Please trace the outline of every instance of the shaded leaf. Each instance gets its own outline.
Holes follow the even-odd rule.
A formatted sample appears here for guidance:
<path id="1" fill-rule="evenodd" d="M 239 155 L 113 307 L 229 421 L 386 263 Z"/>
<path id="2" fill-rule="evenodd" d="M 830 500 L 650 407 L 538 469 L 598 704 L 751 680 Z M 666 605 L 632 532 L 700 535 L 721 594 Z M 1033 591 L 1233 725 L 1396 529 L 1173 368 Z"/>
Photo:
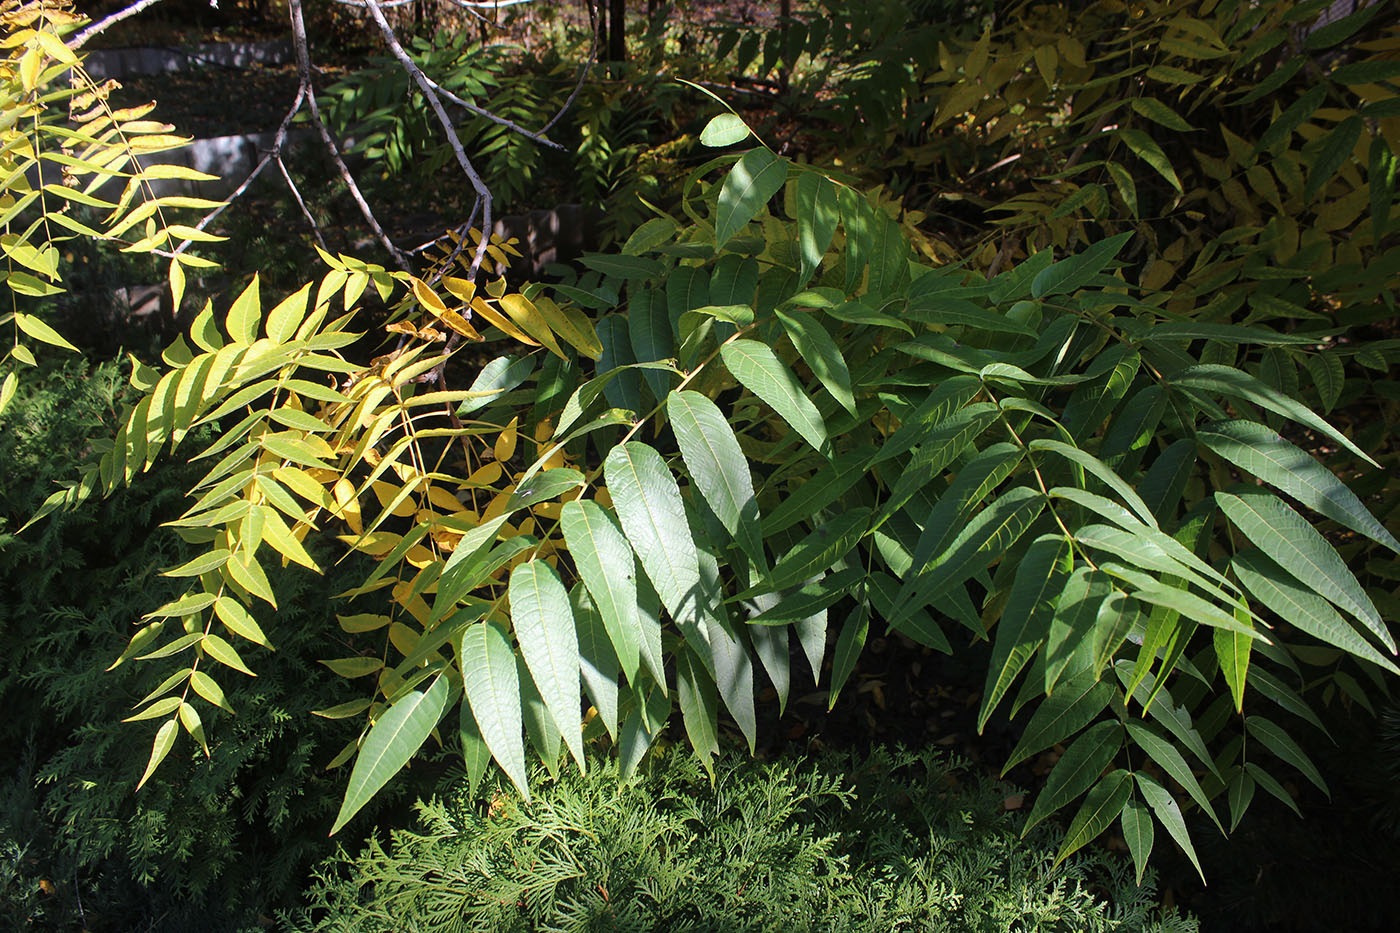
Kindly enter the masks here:
<path id="1" fill-rule="evenodd" d="M 1055 606 L 1073 562 L 1070 541 L 1062 535 L 1045 535 L 1034 541 L 1018 564 L 1013 584 L 998 622 L 983 692 L 983 701 L 978 718 L 979 733 L 1014 680 L 1048 636 Z"/>
<path id="2" fill-rule="evenodd" d="M 787 176 L 787 162 L 766 148 L 756 148 L 746 153 L 727 174 L 720 192 L 717 206 L 715 230 L 716 247 L 722 246 L 759 213 L 767 203 L 781 188 Z"/>
<path id="3" fill-rule="evenodd" d="M 1146 805 L 1137 799 L 1132 799 L 1125 806 L 1121 815 L 1121 829 L 1135 866 L 1137 884 L 1141 886 L 1143 875 L 1152 850 L 1154 839 L 1154 828 L 1151 816 Z"/>
<path id="4" fill-rule="evenodd" d="M 1215 500 L 1230 520 L 1247 538 L 1276 563 L 1319 594 L 1355 616 L 1394 654 L 1396 645 L 1385 624 L 1351 571 L 1329 542 L 1296 512 L 1272 494 L 1241 490 L 1238 496 L 1219 491 L 1214 494 Z"/>
<path id="5" fill-rule="evenodd" d="M 1122 746 L 1124 729 L 1117 721 L 1105 721 L 1090 727 L 1070 745 L 1050 773 L 1022 830 L 1022 838 L 1037 824 L 1094 785 Z"/>
<path id="6" fill-rule="evenodd" d="M 1400 553 L 1400 544 L 1380 523 L 1345 484 L 1313 458 L 1269 428 L 1251 421 L 1237 420 L 1213 425 L 1197 431 L 1197 438 L 1217 454 L 1296 499 L 1301 503 L 1351 529 Z"/>
<path id="7" fill-rule="evenodd" d="M 1150 808 L 1172 837 L 1181 847 L 1197 870 L 1204 882 L 1205 878 L 1188 832 L 1179 806 L 1168 790 L 1150 775 L 1139 770 L 1135 775 L 1139 789 Z"/>
<path id="8" fill-rule="evenodd" d="M 1056 866 L 1070 855 L 1096 838 L 1123 813 L 1133 787 L 1132 775 L 1127 770 L 1117 769 L 1104 776 L 1088 793 L 1083 804 L 1071 822 L 1055 860 Z"/>

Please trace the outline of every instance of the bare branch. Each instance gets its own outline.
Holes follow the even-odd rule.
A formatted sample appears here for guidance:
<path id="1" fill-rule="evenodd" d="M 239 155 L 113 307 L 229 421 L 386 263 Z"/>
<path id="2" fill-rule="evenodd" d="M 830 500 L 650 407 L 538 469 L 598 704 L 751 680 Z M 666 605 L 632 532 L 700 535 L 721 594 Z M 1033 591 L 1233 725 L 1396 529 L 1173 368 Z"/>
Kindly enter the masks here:
<path id="1" fill-rule="evenodd" d="M 532 2 L 534 0 L 446 0 L 452 5 L 470 11 L 485 9 L 492 10 Z M 381 0 L 378 5 L 384 9 L 396 8 L 414 3 L 417 0 Z M 334 0 L 338 4 L 365 10 L 370 5 L 364 0 Z"/>
<path id="2" fill-rule="evenodd" d="M 195 228 L 202 231 L 235 201 L 247 191 L 255 180 L 274 157 L 280 157 L 292 121 L 304 102 L 308 92 L 307 85 L 301 85 L 291 106 L 279 125 L 272 147 L 266 151 L 256 166 L 234 192 L 228 196 L 220 206 L 202 218 Z M 190 247 L 192 241 L 186 240 L 174 251 L 177 255 Z"/>
<path id="3" fill-rule="evenodd" d="M 287 168 L 279 150 L 275 158 L 277 165 L 291 193 L 308 223 L 317 242 L 323 250 L 329 254 L 330 250 L 320 231 L 319 226 L 308 208 Z"/>
<path id="4" fill-rule="evenodd" d="M 376 0 L 366 0 L 369 10 L 395 57 L 419 86 L 443 129 L 459 165 L 467 176 L 481 203 L 483 216 L 482 237 L 472 261 L 467 278 L 473 282 L 486 254 L 492 222 L 491 210 L 492 200 L 490 192 L 465 153 L 455 127 L 448 115 L 433 84 L 415 64 L 399 42 Z M 300 0 L 291 1 L 299 6 Z"/>
<path id="5" fill-rule="evenodd" d="M 371 229 L 394 260 L 405 271 L 412 271 L 408 258 L 392 241 L 379 223 L 340 153 L 339 146 L 321 116 L 315 95 L 301 0 L 288 0 L 300 83 L 305 90 L 309 113 L 340 175 L 360 209 Z"/>
<path id="6" fill-rule="evenodd" d="M 82 47 L 89 40 L 114 25 L 141 12 L 161 0 L 138 0 L 129 6 L 110 15 L 85 29 L 72 39 L 67 42 L 69 48 L 75 50 Z"/>
<path id="7" fill-rule="evenodd" d="M 597 58 L 600 34 L 600 19 L 595 14 L 592 0 L 582 0 L 588 12 L 592 29 L 591 41 L 588 57 L 582 68 L 572 91 L 557 113 L 545 125 L 540 131 L 541 136 L 546 133 L 570 110 L 586 81 Z"/>
<path id="8" fill-rule="evenodd" d="M 450 102 L 468 111 L 505 127 L 542 145 L 561 151 L 566 151 L 565 147 L 521 126 L 511 120 L 499 116 L 490 111 L 460 97 L 444 88 L 419 70 L 418 74 L 436 92 Z"/>

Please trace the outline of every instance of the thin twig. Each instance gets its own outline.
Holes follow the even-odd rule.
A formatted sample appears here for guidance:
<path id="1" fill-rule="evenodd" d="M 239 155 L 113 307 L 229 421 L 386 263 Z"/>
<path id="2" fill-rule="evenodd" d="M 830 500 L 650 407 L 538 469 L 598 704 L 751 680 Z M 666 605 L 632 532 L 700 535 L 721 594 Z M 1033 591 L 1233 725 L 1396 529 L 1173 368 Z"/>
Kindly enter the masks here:
<path id="1" fill-rule="evenodd" d="M 87 41 L 116 24 L 141 12 L 161 0 L 138 0 L 131 5 L 108 16 L 85 29 L 66 43 L 69 48 L 75 50 L 81 48 Z"/>
<path id="2" fill-rule="evenodd" d="M 583 0 L 589 13 L 592 26 L 590 47 L 587 59 L 582 68 L 572 91 L 557 113 L 545 125 L 540 131 L 541 136 L 546 133 L 570 110 L 586 81 L 597 58 L 599 43 L 599 18 L 594 15 L 593 0 Z"/>
<path id="3" fill-rule="evenodd" d="M 447 0 L 451 5 L 470 10 L 503 8 L 533 1 L 534 0 Z M 384 9 L 396 8 L 414 3 L 417 0 L 380 0 L 378 5 Z M 365 10 L 370 5 L 364 0 L 334 0 L 338 4 Z"/>
<path id="4" fill-rule="evenodd" d="M 329 254 L 330 250 L 323 237 L 315 219 L 309 210 L 297 186 L 291 176 L 279 151 L 274 158 L 291 193 L 308 223 L 317 242 L 323 250 Z"/>
<path id="5" fill-rule="evenodd" d="M 472 2 L 472 0 L 445 0 L 450 4 L 461 9 L 483 23 L 497 29 L 504 29 L 504 27 L 482 14 L 478 9 L 494 9 L 500 6 L 508 6 L 532 0 L 510 0 L 498 4 L 493 2 Z M 405 6 L 418 1 L 416 0 L 386 0 L 380 4 L 382 8 L 395 8 Z M 363 10 L 368 6 L 363 0 L 332 0 L 337 4 Z"/>
<path id="6" fill-rule="evenodd" d="M 338 144 L 321 117 L 314 90 L 301 0 L 288 0 L 300 82 L 305 89 L 310 116 L 340 174 L 370 228 L 398 265 L 405 271 L 413 271 L 408 258 L 392 241 L 379 223 L 341 155 Z"/>
<path id="7" fill-rule="evenodd" d="M 505 127 L 542 145 L 561 151 L 566 151 L 566 147 L 550 140 L 512 121 L 464 99 L 444 88 L 431 78 L 419 70 L 418 75 L 437 93 L 450 102 L 468 111 Z"/>
<path id="8" fill-rule="evenodd" d="M 468 239 L 468 234 L 481 206 L 481 202 L 479 198 L 474 205 L 466 221 L 457 228 L 457 236 L 453 249 L 444 262 L 440 264 L 437 271 L 429 282 L 430 285 L 436 285 L 446 274 L 463 250 Z M 490 231 L 483 231 L 483 238 L 489 237 Z"/>
<path id="9" fill-rule="evenodd" d="M 264 152 L 262 159 L 233 193 L 227 197 L 221 205 L 208 214 L 195 226 L 196 230 L 204 230 L 225 210 L 248 190 L 274 156 L 279 157 L 286 140 L 292 120 L 299 111 L 308 93 L 308 86 L 301 85 L 291 106 L 281 122 L 274 138 L 272 147 Z M 192 241 L 186 240 L 175 250 L 176 254 L 182 253 L 191 245 Z"/>
<path id="10" fill-rule="evenodd" d="M 464 150 L 456 130 L 431 82 L 415 64 L 399 42 L 376 0 L 366 0 L 369 10 L 395 57 L 419 86 L 443 129 L 459 165 L 467 176 L 482 205 L 483 221 L 483 235 L 473 258 L 467 277 L 468 281 L 474 281 L 487 250 L 492 222 L 490 192 L 471 163 Z M 300 0 L 290 0 L 299 7 Z"/>

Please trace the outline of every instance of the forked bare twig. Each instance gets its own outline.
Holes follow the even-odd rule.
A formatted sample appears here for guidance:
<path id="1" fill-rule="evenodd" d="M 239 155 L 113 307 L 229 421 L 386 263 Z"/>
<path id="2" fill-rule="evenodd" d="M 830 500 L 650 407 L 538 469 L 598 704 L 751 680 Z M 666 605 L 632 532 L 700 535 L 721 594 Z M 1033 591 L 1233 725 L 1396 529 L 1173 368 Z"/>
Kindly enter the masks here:
<path id="1" fill-rule="evenodd" d="M 339 173 L 372 231 L 403 271 L 413 271 L 408 258 L 392 241 L 379 223 L 343 158 L 337 142 L 322 118 L 315 94 L 301 0 L 289 0 L 289 9 L 292 25 L 294 46 L 300 83 L 305 90 L 309 114 Z"/>
<path id="2" fill-rule="evenodd" d="M 428 102 L 444 132 L 458 164 L 468 178 L 481 204 L 483 217 L 483 235 L 474 255 L 467 277 L 469 281 L 474 281 L 487 250 L 492 222 L 492 195 L 466 154 L 453 123 L 447 113 L 432 81 L 426 77 L 403 48 L 379 5 L 378 0 L 365 0 L 371 14 L 395 57 L 417 84 Z M 290 0 L 299 6 L 300 0 Z"/>

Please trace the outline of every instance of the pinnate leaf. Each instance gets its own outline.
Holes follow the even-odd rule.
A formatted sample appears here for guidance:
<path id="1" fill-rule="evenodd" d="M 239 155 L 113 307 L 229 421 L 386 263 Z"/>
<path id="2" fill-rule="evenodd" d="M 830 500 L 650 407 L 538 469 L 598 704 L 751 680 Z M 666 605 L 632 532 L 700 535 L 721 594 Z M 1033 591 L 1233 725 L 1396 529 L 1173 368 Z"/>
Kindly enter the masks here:
<path id="1" fill-rule="evenodd" d="M 376 721 L 365 738 L 351 774 L 344 799 L 331 830 L 332 836 L 350 820 L 397 772 L 403 768 L 423 744 L 441 719 L 449 693 L 448 679 L 440 674 L 426 691 L 411 691 L 398 699 Z"/>
<path id="2" fill-rule="evenodd" d="M 508 588 L 512 621 L 524 661 L 552 719 L 581 769 L 587 768 L 583 753 L 580 713 L 581 701 L 578 640 L 567 593 L 556 571 L 544 560 L 533 560 L 516 566 L 510 575 Z"/>
<path id="3" fill-rule="evenodd" d="M 756 340 L 740 339 L 722 345 L 721 354 L 726 367 L 742 385 L 772 408 L 815 449 L 822 451 L 827 443 L 827 431 L 819 411 L 811 401 L 805 388 L 786 364 L 781 361 L 770 347 Z"/>
<path id="4" fill-rule="evenodd" d="M 1034 826 L 1094 785 L 1104 770 L 1121 748 L 1123 740 L 1123 728 L 1119 722 L 1105 721 L 1092 726 L 1077 738 L 1067 749 L 1048 776 L 1045 786 L 1038 796 L 1022 832 L 1023 837 Z"/>
<path id="5" fill-rule="evenodd" d="M 781 188 L 787 176 L 787 162 L 768 149 L 760 147 L 747 152 L 730 171 L 726 177 L 719 195 L 715 224 L 716 246 L 722 246 L 753 218 Z"/>
<path id="6" fill-rule="evenodd" d="M 1063 843 L 1055 859 L 1056 866 L 1070 855 L 1100 835 L 1124 810 L 1132 791 L 1133 783 L 1132 776 L 1127 770 L 1117 769 L 1104 776 L 1089 792 L 1066 832 Z"/>
<path id="7" fill-rule="evenodd" d="M 495 623 L 483 622 L 469 625 L 464 631 L 458 648 L 466 698 L 485 744 L 525 800 L 529 801 L 529 787 L 526 779 L 521 688 L 518 675 L 516 657 L 504 632 Z"/>

